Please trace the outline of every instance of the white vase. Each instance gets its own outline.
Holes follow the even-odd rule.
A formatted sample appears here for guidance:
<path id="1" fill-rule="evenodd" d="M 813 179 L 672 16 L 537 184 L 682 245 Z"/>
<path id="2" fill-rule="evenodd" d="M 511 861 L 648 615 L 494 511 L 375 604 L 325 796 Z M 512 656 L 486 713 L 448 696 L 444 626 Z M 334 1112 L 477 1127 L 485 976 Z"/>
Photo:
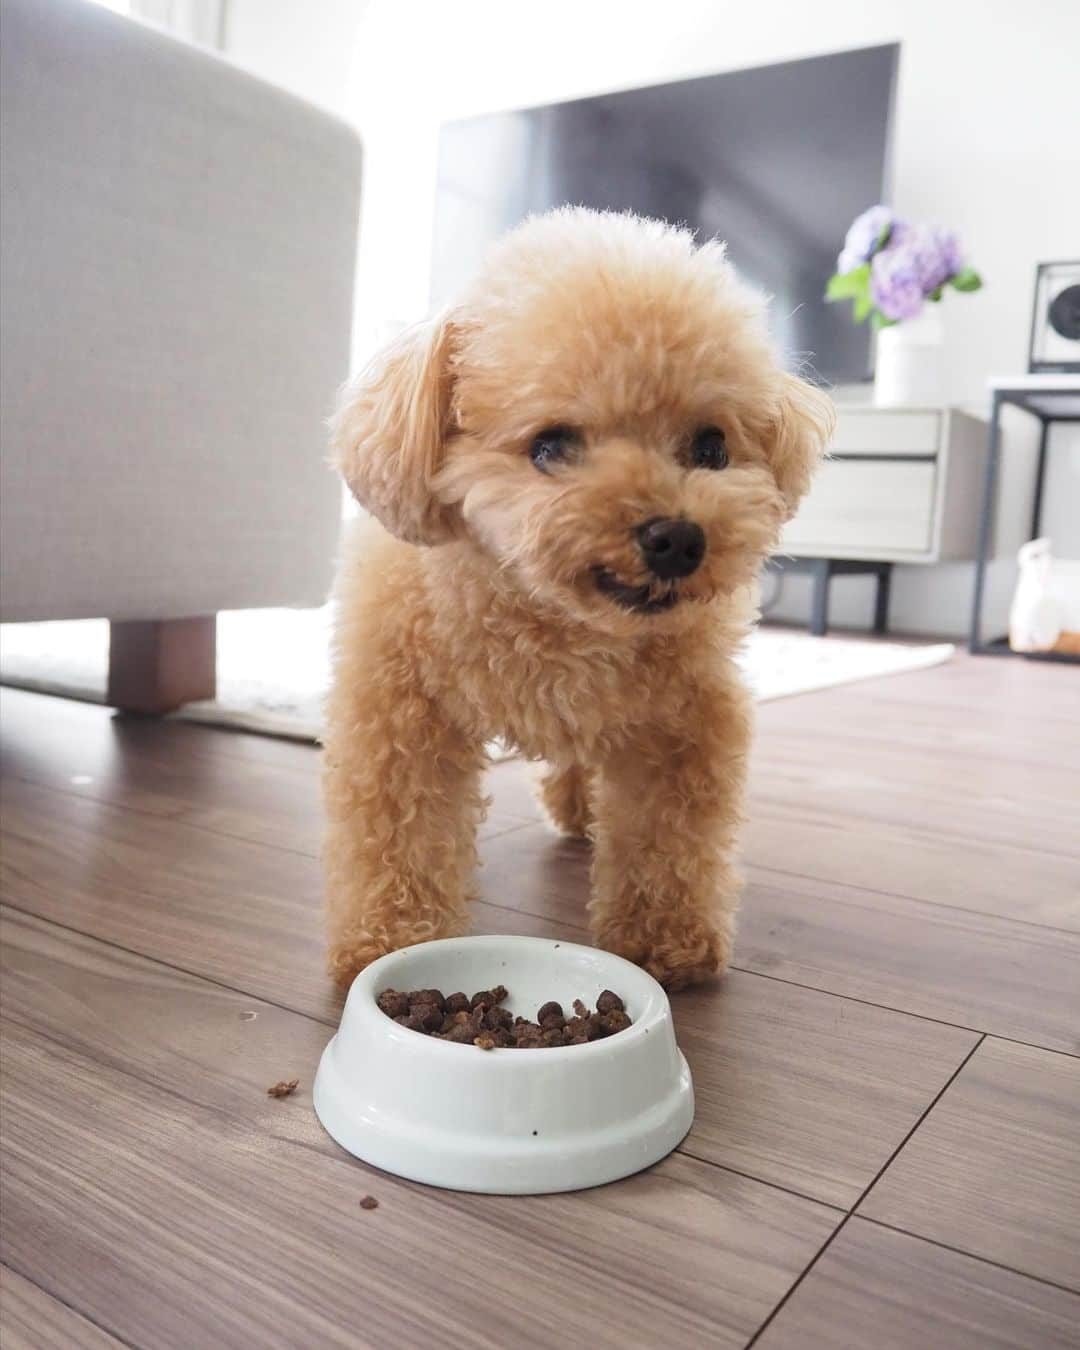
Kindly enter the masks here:
<path id="1" fill-rule="evenodd" d="M 879 405 L 940 405 L 943 400 L 944 378 L 942 357 L 944 334 L 940 303 L 927 302 L 917 317 L 880 330 L 877 339 L 874 391 L 874 402 Z"/>

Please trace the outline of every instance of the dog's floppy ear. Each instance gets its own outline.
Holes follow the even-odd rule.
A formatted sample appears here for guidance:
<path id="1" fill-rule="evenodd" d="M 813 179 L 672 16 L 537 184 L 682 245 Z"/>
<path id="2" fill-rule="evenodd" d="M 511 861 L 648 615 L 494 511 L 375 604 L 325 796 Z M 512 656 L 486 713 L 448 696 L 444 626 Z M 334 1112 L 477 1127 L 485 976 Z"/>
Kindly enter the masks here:
<path id="1" fill-rule="evenodd" d="M 344 390 L 330 429 L 334 460 L 355 498 L 395 536 L 413 543 L 430 545 L 445 542 L 455 535 L 456 513 L 436 500 L 430 486 L 442 460 L 450 419 L 452 377 L 450 362 L 454 326 L 447 315 L 406 331 L 374 359 L 372 365 Z"/>
<path id="2" fill-rule="evenodd" d="M 834 430 L 835 412 L 831 399 L 822 392 L 797 377 L 786 373 L 781 376 L 782 384 L 778 410 L 773 422 L 769 456 L 773 472 L 787 507 L 787 520 L 794 515 L 809 486 L 813 473 L 824 453 Z"/>

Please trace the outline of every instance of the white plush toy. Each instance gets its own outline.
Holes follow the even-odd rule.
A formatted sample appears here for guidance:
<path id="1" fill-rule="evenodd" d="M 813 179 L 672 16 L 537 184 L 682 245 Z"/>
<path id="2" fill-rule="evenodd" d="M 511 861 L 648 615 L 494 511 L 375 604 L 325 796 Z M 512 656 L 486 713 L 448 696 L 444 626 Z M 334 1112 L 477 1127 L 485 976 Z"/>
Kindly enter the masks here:
<path id="1" fill-rule="evenodd" d="M 1080 649 L 1080 564 L 1053 560 L 1051 540 L 1041 537 L 1025 544 L 1018 553 L 1019 577 L 1009 616 L 1009 644 L 1017 652 L 1074 651 Z"/>

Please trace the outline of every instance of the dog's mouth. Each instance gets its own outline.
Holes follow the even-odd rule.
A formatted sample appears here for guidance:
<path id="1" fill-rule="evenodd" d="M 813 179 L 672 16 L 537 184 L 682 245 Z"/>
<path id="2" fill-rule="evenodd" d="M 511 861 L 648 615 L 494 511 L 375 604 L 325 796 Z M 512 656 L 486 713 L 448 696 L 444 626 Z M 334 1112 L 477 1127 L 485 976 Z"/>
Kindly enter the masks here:
<path id="1" fill-rule="evenodd" d="M 671 609 L 678 601 L 678 592 L 674 583 L 657 582 L 634 585 L 621 581 L 613 572 L 602 566 L 597 566 L 592 569 L 597 590 L 623 609 L 639 614 L 653 614 Z"/>

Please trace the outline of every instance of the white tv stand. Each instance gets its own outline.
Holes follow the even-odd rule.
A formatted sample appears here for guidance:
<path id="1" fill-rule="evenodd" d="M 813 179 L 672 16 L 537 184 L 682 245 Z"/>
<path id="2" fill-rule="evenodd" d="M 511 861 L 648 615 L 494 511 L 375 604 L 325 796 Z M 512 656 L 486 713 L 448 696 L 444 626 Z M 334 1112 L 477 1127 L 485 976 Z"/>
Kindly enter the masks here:
<path id="1" fill-rule="evenodd" d="M 956 409 L 941 407 L 885 407 L 837 401 L 838 423 L 829 453 L 797 515 L 786 527 L 777 553 L 777 565 L 798 569 L 814 573 L 816 586 L 812 631 L 823 633 L 827 627 L 828 586 L 833 575 L 858 571 L 874 572 L 879 578 L 874 630 L 882 633 L 887 627 L 888 586 L 892 563 L 932 564 L 951 559 L 972 559 L 977 553 L 980 487 L 986 452 L 986 422 Z"/>

